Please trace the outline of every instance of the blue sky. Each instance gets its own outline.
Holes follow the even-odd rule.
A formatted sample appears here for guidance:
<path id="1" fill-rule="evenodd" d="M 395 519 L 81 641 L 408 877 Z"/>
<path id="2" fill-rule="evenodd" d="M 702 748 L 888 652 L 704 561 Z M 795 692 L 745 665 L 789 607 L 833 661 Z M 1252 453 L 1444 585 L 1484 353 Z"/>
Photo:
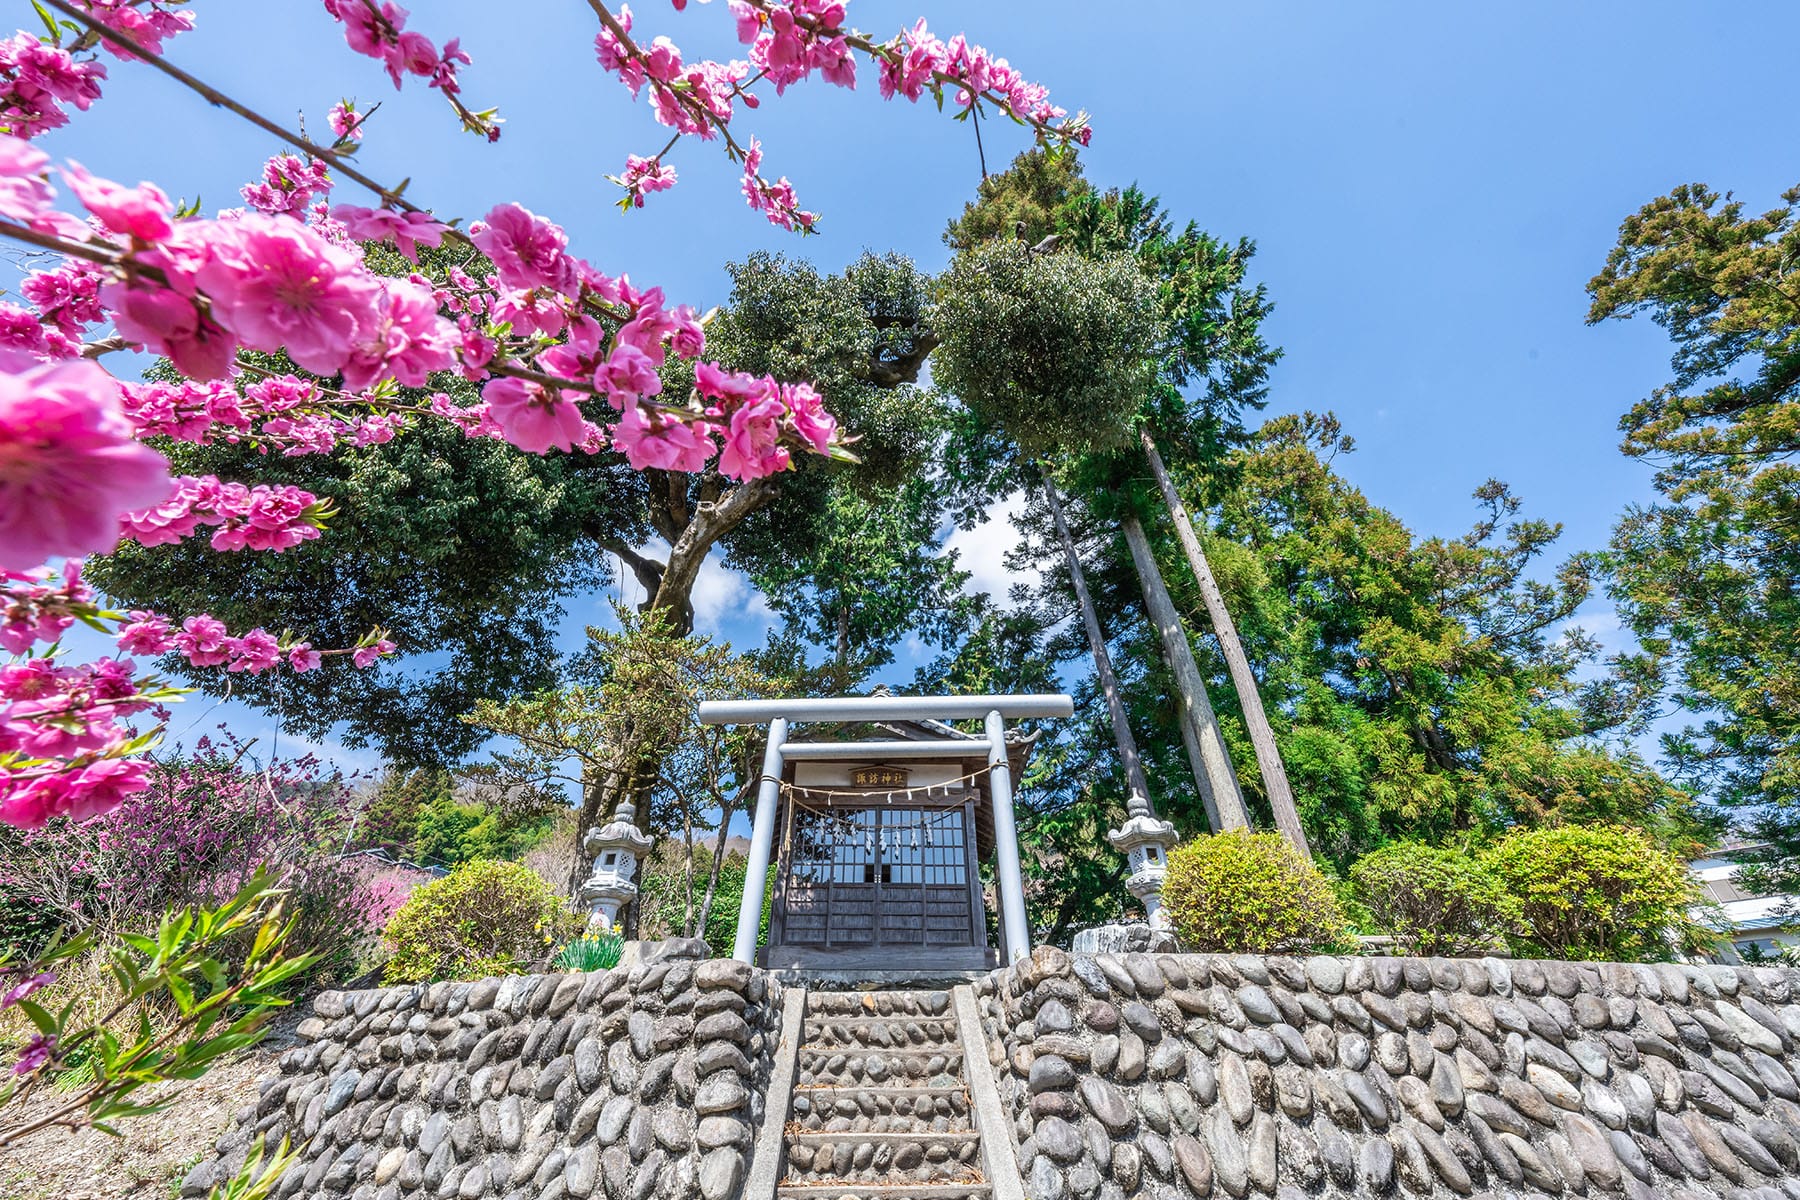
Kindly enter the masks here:
<path id="1" fill-rule="evenodd" d="M 856 0 L 853 23 L 883 35 L 923 13 L 943 35 L 961 28 L 1095 119 L 1087 175 L 1102 185 L 1136 181 L 1215 234 L 1258 242 L 1253 272 L 1277 305 L 1267 333 L 1287 354 L 1273 375 L 1271 410 L 1334 409 L 1359 444 L 1344 471 L 1421 534 L 1457 534 L 1475 515 L 1468 493 L 1490 475 L 1510 481 L 1535 514 L 1564 522 L 1566 550 L 1600 546 L 1621 507 L 1650 496 L 1648 468 L 1617 453 L 1618 415 L 1667 375 L 1667 342 L 1647 321 L 1586 328 L 1584 290 L 1628 212 L 1682 181 L 1703 180 L 1764 209 L 1800 178 L 1792 126 L 1792 48 L 1800 38 L 1800 10 L 1790 4 L 1142 4 L 1121 9 L 1079 4 Z M 592 62 L 593 14 L 580 2 L 504 6 L 470 0 L 416 1 L 411 25 L 440 40 L 459 34 L 476 61 L 463 75 L 471 103 L 499 105 L 508 125 L 498 146 L 462 134 L 436 94 L 411 87 L 396 95 L 377 64 L 349 53 L 315 0 L 198 3 L 198 30 L 170 44 L 171 57 L 237 98 L 286 121 L 302 111 L 316 130 L 339 95 L 381 101 L 362 166 L 437 212 L 472 217 L 511 199 L 565 223 L 579 254 L 702 307 L 725 299 L 723 263 L 765 246 L 835 269 L 866 249 L 899 249 L 933 270 L 946 260 L 940 232 L 980 178 L 970 130 L 924 106 L 879 102 L 869 73 L 855 96 L 812 82 L 740 119 L 823 218 L 822 235 L 803 242 L 768 226 L 737 197 L 734 171 L 707 146 L 682 146 L 672 159 L 683 181 L 644 210 L 621 216 L 604 176 L 663 143 L 659 126 Z M 103 101 L 43 145 L 113 179 L 147 178 L 218 208 L 276 147 L 266 136 L 140 66 L 116 64 Z M 734 50 L 722 2 L 677 14 L 659 0 L 644 0 L 638 31 L 666 32 L 691 56 Z M 716 572 L 702 585 L 701 614 L 729 636 L 755 636 L 755 598 L 741 582 Z M 1001 166 L 1026 143 L 1019 130 L 986 123 L 988 163 Z M 1009 540 L 1002 526 L 958 542 L 985 567 Z M 13 0 L 20 28 L 34 25 L 27 4 Z M 598 597 L 570 625 L 597 618 Z"/>

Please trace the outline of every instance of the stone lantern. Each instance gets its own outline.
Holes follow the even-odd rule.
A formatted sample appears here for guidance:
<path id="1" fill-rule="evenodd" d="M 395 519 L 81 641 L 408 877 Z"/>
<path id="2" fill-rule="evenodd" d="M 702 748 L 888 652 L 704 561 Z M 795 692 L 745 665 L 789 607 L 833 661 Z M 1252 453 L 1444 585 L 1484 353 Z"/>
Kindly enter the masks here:
<path id="1" fill-rule="evenodd" d="M 1108 832 L 1108 840 L 1115 849 L 1126 855 L 1130 873 L 1126 881 L 1127 890 L 1144 905 L 1149 928 L 1154 931 L 1167 931 L 1171 926 L 1162 905 L 1161 892 L 1166 873 L 1167 853 L 1179 839 L 1173 824 L 1155 817 L 1146 804 L 1129 806 L 1128 818 L 1121 828 Z"/>
<path id="2" fill-rule="evenodd" d="M 593 857 L 590 875 L 581 886 L 580 897 L 589 907 L 589 929 L 611 931 L 615 926 L 618 912 L 638 895 L 635 879 L 638 860 L 650 850 L 654 840 L 635 826 L 635 806 L 626 800 L 618 806 L 611 821 L 599 827 L 589 829 L 582 840 L 582 852 Z"/>

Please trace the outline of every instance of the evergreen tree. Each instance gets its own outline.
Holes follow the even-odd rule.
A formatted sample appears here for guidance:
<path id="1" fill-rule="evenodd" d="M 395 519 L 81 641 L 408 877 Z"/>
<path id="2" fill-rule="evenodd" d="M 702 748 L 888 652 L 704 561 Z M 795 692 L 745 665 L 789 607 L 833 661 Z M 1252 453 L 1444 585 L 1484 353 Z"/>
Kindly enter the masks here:
<path id="1" fill-rule="evenodd" d="M 1647 696 L 1601 671 L 1601 646 L 1571 621 L 1593 589 L 1593 557 L 1579 554 L 1559 564 L 1548 582 L 1533 575 L 1561 531 L 1557 524 L 1520 517 L 1521 501 L 1503 484 L 1490 480 L 1474 493 L 1481 516 L 1464 537 L 1419 539 L 1336 472 L 1333 462 L 1353 448 L 1333 417 L 1308 415 L 1272 419 L 1231 462 L 1233 485 L 1217 505 L 1219 528 L 1209 545 L 1220 585 L 1263 672 L 1281 748 L 1318 851 L 1341 867 L 1388 839 L 1477 843 L 1512 825 L 1618 822 L 1646 828 L 1665 842 L 1686 847 L 1706 832 L 1702 813 L 1634 753 L 1628 741 L 1644 727 Z"/>
<path id="2" fill-rule="evenodd" d="M 1800 187 L 1783 194 L 1783 206 L 1751 216 L 1740 202 L 1693 183 L 1652 201 L 1625 221 L 1604 269 L 1589 283 L 1592 322 L 1648 313 L 1674 342 L 1673 379 L 1633 406 L 1621 419 L 1625 453 L 1655 462 L 1661 501 L 1628 509 L 1605 557 L 1608 590 L 1640 648 L 1620 664 L 1626 677 L 1641 690 L 1661 686 L 1690 724 L 1662 738 L 1663 758 L 1674 777 L 1740 817 L 1741 831 L 1766 841 L 1771 849 L 1745 882 L 1759 890 L 1800 890 L 1800 464 L 1800 250 Z"/>

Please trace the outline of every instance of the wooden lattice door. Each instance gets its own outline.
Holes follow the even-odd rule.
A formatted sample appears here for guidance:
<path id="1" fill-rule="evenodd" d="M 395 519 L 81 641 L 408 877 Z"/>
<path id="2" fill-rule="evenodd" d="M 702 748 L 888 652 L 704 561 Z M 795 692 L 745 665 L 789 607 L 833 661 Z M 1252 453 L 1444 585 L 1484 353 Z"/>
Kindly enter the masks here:
<path id="1" fill-rule="evenodd" d="M 974 856 L 972 808 L 966 804 L 931 808 L 816 808 L 792 804 L 785 844 L 785 866 L 779 889 L 779 945 L 837 953 L 861 951 L 899 952 L 986 946 Z"/>

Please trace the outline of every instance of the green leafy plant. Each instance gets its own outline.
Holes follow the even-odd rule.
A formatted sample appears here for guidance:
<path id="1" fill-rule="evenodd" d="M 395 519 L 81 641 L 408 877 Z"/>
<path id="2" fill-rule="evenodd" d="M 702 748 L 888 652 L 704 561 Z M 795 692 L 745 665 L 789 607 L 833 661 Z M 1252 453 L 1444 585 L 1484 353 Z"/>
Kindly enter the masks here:
<path id="1" fill-rule="evenodd" d="M 609 970 L 619 963 L 625 941 L 621 934 L 610 932 L 588 932 L 567 942 L 556 955 L 552 965 L 558 970 L 568 972 L 588 972 Z"/>
<path id="2" fill-rule="evenodd" d="M 1347 923 L 1330 884 L 1323 874 L 1277 833 L 1255 833 L 1241 829 L 1196 838 L 1170 854 L 1162 897 L 1179 938 L 1192 951 L 1266 953 L 1333 949 L 1349 943 Z"/>
<path id="3" fill-rule="evenodd" d="M 1514 830 L 1484 855 L 1482 861 L 1505 888 L 1503 907 L 1512 928 L 1510 939 L 1515 953 L 1526 956 L 1589 960 L 1637 961 L 1667 959 L 1712 937 L 1688 915 L 1698 894 L 1681 859 L 1659 847 L 1637 829 L 1610 825 L 1586 827 L 1576 826 Z"/>
<path id="4" fill-rule="evenodd" d="M 298 1160 L 299 1152 L 284 1138 L 273 1154 L 266 1154 L 266 1141 L 259 1138 L 253 1145 L 242 1167 L 232 1178 L 216 1184 L 209 1195 L 209 1200 L 265 1200 L 273 1194 L 288 1170 Z"/>
<path id="5" fill-rule="evenodd" d="M 1504 891 L 1491 872 L 1468 854 L 1415 842 L 1396 842 L 1364 856 L 1350 871 L 1353 894 L 1378 930 L 1393 937 L 1399 947 L 1409 954 L 1456 955 L 1489 952 L 1505 928 Z"/>
<path id="6" fill-rule="evenodd" d="M 383 975 L 387 983 L 476 978 L 511 973 L 548 958 L 552 948 L 575 932 L 580 919 L 540 876 L 521 863 L 479 860 L 463 864 L 446 876 L 417 887 L 390 920 L 383 936 L 391 953 Z"/>
<path id="7" fill-rule="evenodd" d="M 1 1006 L 17 1008 L 36 1028 L 0 1087 L 0 1150 L 44 1129 L 93 1127 L 116 1134 L 115 1121 L 160 1110 L 170 1099 L 144 1104 L 135 1097 L 146 1086 L 201 1077 L 219 1059 L 257 1043 L 275 1010 L 286 1004 L 285 988 L 314 964 L 311 956 L 285 953 L 295 922 L 282 910 L 283 894 L 260 873 L 222 905 L 173 911 L 164 916 L 154 934 L 125 933 L 120 944 L 104 951 L 113 994 L 111 1006 L 94 1021 L 76 1020 L 76 999 L 54 1010 L 28 997 L 53 980 L 58 969 L 95 950 L 91 933 L 54 944 L 26 963 L 0 959 Z M 8 1121 L 3 1110 L 22 1105 L 39 1087 L 63 1076 L 74 1065 L 80 1082 L 31 1115 Z M 115 1022 L 130 1010 L 137 1013 L 136 1024 L 116 1033 Z M 219 958 L 220 947 L 241 947 L 242 957 Z"/>

